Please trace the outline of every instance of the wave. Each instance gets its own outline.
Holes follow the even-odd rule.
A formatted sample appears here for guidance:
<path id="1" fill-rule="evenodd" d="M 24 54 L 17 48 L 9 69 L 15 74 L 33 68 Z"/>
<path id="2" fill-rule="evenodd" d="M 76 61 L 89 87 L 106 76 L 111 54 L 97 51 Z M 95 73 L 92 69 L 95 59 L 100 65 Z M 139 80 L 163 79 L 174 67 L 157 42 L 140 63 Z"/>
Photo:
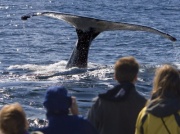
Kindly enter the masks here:
<path id="1" fill-rule="evenodd" d="M 62 60 L 62 61 L 57 62 L 52 64 L 42 65 L 29 64 L 21 65 L 12 65 L 7 68 L 7 70 L 2 72 L 2 76 L 1 77 L 5 79 L 15 79 L 31 81 L 38 80 L 67 80 L 76 80 L 89 79 L 104 80 L 108 80 L 112 79 L 114 71 L 113 69 L 113 65 L 110 66 L 92 63 L 89 63 L 89 65 L 87 69 L 73 68 L 67 69 L 65 68 L 67 61 Z M 152 77 L 154 72 L 156 68 L 161 66 L 163 64 L 151 63 L 144 63 L 140 65 L 140 76 L 139 81 L 144 81 L 148 76 Z M 180 63 L 176 62 L 175 63 L 171 63 L 171 65 L 175 66 L 176 68 L 180 69 Z"/>

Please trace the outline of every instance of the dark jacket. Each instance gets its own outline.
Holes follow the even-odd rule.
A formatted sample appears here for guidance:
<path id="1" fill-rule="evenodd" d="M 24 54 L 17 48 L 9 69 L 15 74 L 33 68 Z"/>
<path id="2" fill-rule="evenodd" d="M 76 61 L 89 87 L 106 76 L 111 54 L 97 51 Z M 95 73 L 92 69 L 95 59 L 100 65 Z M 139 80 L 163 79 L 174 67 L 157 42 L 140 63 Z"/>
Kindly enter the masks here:
<path id="1" fill-rule="evenodd" d="M 109 90 L 104 94 L 100 94 L 96 101 L 93 105 L 88 114 L 88 119 L 98 130 L 100 134 L 134 134 L 135 130 L 135 125 L 137 117 L 141 109 L 145 106 L 146 100 L 146 99 L 137 92 L 134 85 L 131 83 L 123 83 L 123 84 L 115 86 L 113 89 Z"/>
<path id="2" fill-rule="evenodd" d="M 45 109 L 46 107 L 47 112 L 46 114 L 48 122 L 49 123 L 47 127 L 38 129 L 36 130 L 42 132 L 45 134 L 97 134 L 97 130 L 89 123 L 89 121 L 79 116 L 75 115 L 69 115 L 69 109 L 72 103 L 71 96 L 69 96 L 67 90 L 62 86 L 56 86 L 54 87 L 49 87 L 46 93 L 44 103 L 43 102 Z"/>
<path id="3" fill-rule="evenodd" d="M 48 126 L 44 128 L 40 128 L 35 131 L 40 131 L 44 133 L 45 134 L 97 134 L 97 130 L 95 130 L 95 129 L 88 121 L 81 117 L 74 115 L 55 115 L 48 117 L 49 124 Z"/>

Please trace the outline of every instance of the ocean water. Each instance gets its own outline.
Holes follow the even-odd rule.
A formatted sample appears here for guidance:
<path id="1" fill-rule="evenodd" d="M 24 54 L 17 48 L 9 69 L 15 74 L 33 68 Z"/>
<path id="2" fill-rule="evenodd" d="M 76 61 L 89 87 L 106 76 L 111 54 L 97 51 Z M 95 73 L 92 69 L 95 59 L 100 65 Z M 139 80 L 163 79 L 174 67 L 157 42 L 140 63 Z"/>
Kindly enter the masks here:
<path id="1" fill-rule="evenodd" d="M 15 1 L 11 0 L 1 0 L 0 3 L 0 87 L 0 107 L 6 104 L 17 102 L 21 103 L 30 121 L 34 123 L 37 118 L 41 120 L 45 119 L 45 110 L 42 104 L 46 90 L 49 86 L 60 85 L 66 86 L 71 96 L 76 96 L 80 113 L 85 116 L 89 108 L 92 104 L 91 100 L 99 94 L 105 92 L 116 84 L 117 84 L 113 77 L 113 69 L 115 61 L 119 58 L 125 56 L 134 56 L 140 64 L 140 70 L 136 86 L 138 91 L 148 99 L 152 88 L 152 81 L 154 76 L 154 72 L 156 68 L 164 64 L 170 64 L 180 68 L 180 0 L 133 0 L 135 1 L 127 0 L 85 0 L 60 0 L 62 1 L 54 0 L 19 0 Z M 152 27 L 172 35 L 177 39 L 176 43 L 157 35 L 145 32 L 119 31 L 110 31 L 101 33 L 92 43 L 89 53 L 88 66 L 87 70 L 75 68 L 65 69 L 66 64 L 74 47 L 77 38 L 75 30 L 72 26 L 60 20 L 44 17 L 36 17 L 32 18 L 27 21 L 22 21 L 21 16 L 28 13 L 38 11 L 54 11 L 78 15 L 111 21 L 139 24 Z"/>

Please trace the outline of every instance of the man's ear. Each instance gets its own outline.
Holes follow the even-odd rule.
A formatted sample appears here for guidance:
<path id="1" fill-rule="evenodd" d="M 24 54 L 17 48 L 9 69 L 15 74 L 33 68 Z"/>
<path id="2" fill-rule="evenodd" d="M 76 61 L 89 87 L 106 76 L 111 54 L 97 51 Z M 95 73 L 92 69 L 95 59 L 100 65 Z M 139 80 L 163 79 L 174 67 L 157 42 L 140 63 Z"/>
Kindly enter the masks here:
<path id="1" fill-rule="evenodd" d="M 117 80 L 115 74 L 114 76 L 114 80 Z"/>
<path id="2" fill-rule="evenodd" d="M 136 75 L 134 79 L 134 81 L 135 83 L 138 79 L 138 75 Z"/>

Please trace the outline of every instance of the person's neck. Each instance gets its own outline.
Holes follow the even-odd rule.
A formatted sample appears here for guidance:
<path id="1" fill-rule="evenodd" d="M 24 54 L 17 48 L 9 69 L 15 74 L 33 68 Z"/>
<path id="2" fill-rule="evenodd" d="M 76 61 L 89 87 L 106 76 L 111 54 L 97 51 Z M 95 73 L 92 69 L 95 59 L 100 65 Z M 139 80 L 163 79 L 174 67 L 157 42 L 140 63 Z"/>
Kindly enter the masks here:
<path id="1" fill-rule="evenodd" d="M 136 81 L 131 81 L 133 82 L 128 81 L 126 82 L 121 82 L 118 84 L 122 85 L 120 84 L 130 83 L 134 85 Z"/>

